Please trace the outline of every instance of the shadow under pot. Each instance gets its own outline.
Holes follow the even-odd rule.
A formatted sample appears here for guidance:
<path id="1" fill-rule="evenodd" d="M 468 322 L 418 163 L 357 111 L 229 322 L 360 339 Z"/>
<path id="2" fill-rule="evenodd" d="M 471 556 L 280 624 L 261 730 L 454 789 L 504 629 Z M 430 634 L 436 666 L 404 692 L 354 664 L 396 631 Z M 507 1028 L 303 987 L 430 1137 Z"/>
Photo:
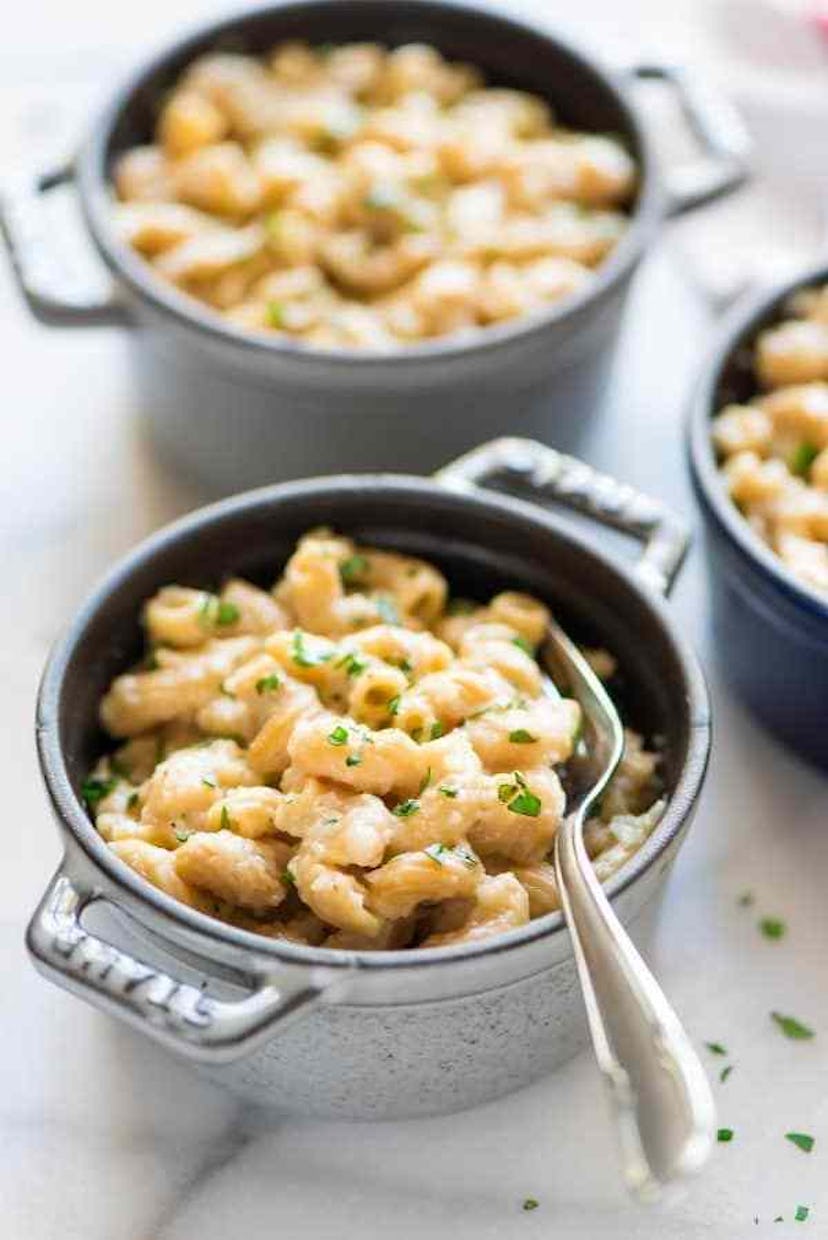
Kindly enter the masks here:
<path id="1" fill-rule="evenodd" d="M 757 717 L 775 735 L 808 761 L 828 770 L 828 600 L 797 581 L 771 549 L 754 532 L 728 495 L 719 471 L 711 435 L 711 419 L 729 403 L 746 401 L 758 393 L 750 359 L 757 333 L 779 321 L 793 292 L 828 282 L 828 268 L 822 267 L 802 274 L 731 315 L 696 390 L 690 414 L 688 446 L 693 484 L 704 518 L 711 588 L 712 620 L 716 651 L 724 674 Z"/>
<path id="2" fill-rule="evenodd" d="M 506 588 L 528 590 L 549 604 L 575 637 L 610 649 L 623 671 L 623 708 L 633 727 L 661 741 L 666 811 L 643 846 L 606 884 L 614 909 L 640 944 L 646 939 L 668 872 L 690 825 L 705 774 L 710 738 L 707 696 L 698 664 L 677 632 L 663 598 L 680 566 L 686 540 L 680 525 L 655 502 L 573 460 L 525 440 L 502 440 L 471 453 L 430 480 L 390 475 L 311 480 L 263 489 L 196 512 L 143 542 L 93 593 L 50 658 L 39 698 L 37 728 L 41 767 L 65 849 L 64 859 L 29 927 L 28 944 L 37 967 L 51 980 L 127 1022 L 247 1098 L 291 1113 L 374 1119 L 452 1112 L 527 1085 L 562 1062 L 587 1040 L 571 940 L 558 911 L 488 940 L 437 948 L 360 952 L 316 948 L 255 935 L 201 914 L 148 885 L 104 844 L 84 808 L 79 790 L 102 745 L 97 704 L 112 678 L 132 664 L 141 649 L 140 605 L 164 583 L 174 580 L 213 585 L 229 573 L 272 583 L 306 529 L 324 523 L 366 544 L 412 553 L 435 562 L 459 594 L 481 598 Z M 636 566 L 617 565 L 545 508 L 552 502 L 575 507 L 647 544 Z M 103 934 L 94 914 L 110 910 L 122 916 Z"/>
<path id="3" fill-rule="evenodd" d="M 505 430 L 573 446 L 583 425 L 601 406 L 631 278 L 665 216 L 677 215 L 734 189 L 746 176 L 747 137 L 727 105 L 682 71 L 650 63 L 612 74 L 555 35 L 471 5 L 415 0 L 303 0 L 256 10 L 203 26 L 140 68 L 112 97 L 71 167 L 47 171 L 0 197 L 1 218 L 22 287 L 36 316 L 48 323 L 118 322 L 130 332 L 139 406 L 166 457 L 214 491 L 226 493 L 305 474 L 391 468 L 427 473 L 447 458 Z M 312 347 L 283 336 L 246 333 L 164 282 L 118 236 L 112 222 L 111 172 L 121 152 L 152 140 L 160 106 L 182 72 L 197 56 L 221 49 L 261 54 L 284 40 L 337 43 L 375 39 L 379 30 L 389 47 L 414 42 L 432 44 L 447 57 L 480 67 L 490 85 L 519 88 L 547 99 L 561 123 L 579 131 L 620 135 L 638 167 L 638 186 L 625 235 L 587 288 L 542 312 L 461 336 L 437 338 L 386 353 Z M 110 274 L 110 291 L 96 298 L 61 268 L 59 240 L 47 224 L 40 195 L 66 180 L 76 185 L 86 227 Z M 657 78 L 670 85 L 701 148 L 700 159 L 661 176 L 632 96 L 636 81 Z"/>

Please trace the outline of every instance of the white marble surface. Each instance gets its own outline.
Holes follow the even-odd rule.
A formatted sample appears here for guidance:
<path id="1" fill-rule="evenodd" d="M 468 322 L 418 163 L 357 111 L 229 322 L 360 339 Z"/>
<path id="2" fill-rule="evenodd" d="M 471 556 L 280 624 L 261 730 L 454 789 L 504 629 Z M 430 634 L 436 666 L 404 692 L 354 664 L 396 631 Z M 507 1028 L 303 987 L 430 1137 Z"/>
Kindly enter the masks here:
<path id="1" fill-rule="evenodd" d="M 725 1085 L 716 1085 L 721 1121 L 736 1133 L 681 1202 L 644 1212 L 628 1204 L 619 1185 L 601 1093 L 587 1053 L 535 1088 L 475 1112 L 439 1120 L 375 1126 L 286 1122 L 245 1112 L 149 1044 L 39 979 L 23 957 L 22 928 L 60 854 L 37 776 L 32 739 L 33 696 L 48 645 L 98 574 L 140 536 L 198 501 L 170 477 L 142 440 L 124 365 L 124 340 L 112 330 L 49 331 L 31 322 L 1 266 L 4 440 L 0 516 L 5 640 L 0 645 L 0 681 L 6 722 L 1 757 L 5 891 L 0 913 L 2 1059 L 0 1063 L 0 1233 L 8 1240 L 217 1240 L 244 1234 L 335 1240 L 554 1236 L 558 1240 L 695 1240 L 702 1237 L 828 1235 L 828 991 L 825 962 L 828 945 L 826 780 L 778 748 L 746 718 L 717 678 L 707 629 L 704 568 L 699 551 L 692 556 L 675 596 L 676 617 L 699 648 L 710 674 L 716 712 L 715 755 L 697 824 L 674 872 L 653 962 L 696 1039 L 723 1041 L 736 1068 Z M 590 438 L 589 458 L 694 514 L 683 462 L 681 415 L 690 381 L 713 325 L 685 281 L 674 238 L 644 270 L 635 291 L 611 407 Z M 51 143 L 56 86 L 67 127 L 111 68 L 194 14 L 184 0 L 151 0 L 116 10 L 95 0 L 41 0 L 17 10 L 17 35 L 0 50 L 0 152 L 7 167 L 23 127 L 44 148 Z M 655 47 L 675 53 L 700 50 L 711 5 L 591 2 L 579 6 L 594 41 L 630 44 L 635 9 Z M 793 1013 L 818 1030 L 812 1043 L 785 1041 L 768 1018 L 771 1008 Z M 786 918 L 789 934 L 778 944 L 763 939 L 755 925 L 762 912 Z M 806 1156 L 783 1139 L 792 1128 L 816 1135 L 816 1150 Z M 754 909 L 739 908 L 736 897 L 748 887 L 757 893 Z M 799 1202 L 812 1210 L 807 1224 L 790 1221 Z M 531 1215 L 520 1210 L 527 1195 L 541 1202 Z"/>

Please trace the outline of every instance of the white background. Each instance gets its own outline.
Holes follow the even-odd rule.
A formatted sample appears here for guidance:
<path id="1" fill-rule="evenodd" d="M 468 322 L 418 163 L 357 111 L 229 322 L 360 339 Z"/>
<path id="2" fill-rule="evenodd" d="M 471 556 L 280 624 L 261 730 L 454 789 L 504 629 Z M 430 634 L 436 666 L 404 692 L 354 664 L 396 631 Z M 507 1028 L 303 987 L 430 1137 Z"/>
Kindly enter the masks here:
<path id="1" fill-rule="evenodd" d="M 207 1240 L 272 1235 L 328 1240 L 555 1236 L 556 1240 L 693 1240 L 697 1237 L 828 1235 L 828 992 L 825 961 L 828 942 L 826 782 L 758 730 L 718 682 L 707 626 L 704 563 L 696 550 L 674 598 L 677 619 L 699 648 L 710 674 L 716 714 L 715 755 L 698 822 L 673 874 L 654 962 L 695 1038 L 725 1042 L 735 1069 L 725 1085 L 716 1084 L 721 1120 L 737 1134 L 681 1202 L 645 1213 L 628 1204 L 619 1185 L 603 1100 L 588 1053 L 531 1090 L 470 1114 L 409 1124 L 359 1126 L 271 1121 L 246 1113 L 145 1042 L 38 979 L 23 957 L 22 929 L 60 855 L 36 771 L 32 738 L 34 688 L 49 645 L 97 575 L 141 536 L 199 500 L 165 471 L 143 439 L 125 368 L 125 340 L 116 329 L 50 331 L 32 322 L 0 263 L 3 465 L 0 475 L 4 638 L 0 648 L 4 743 L 0 749 L 3 897 L 0 907 L 0 1099 L 2 1235 L 10 1240 Z M 696 517 L 685 475 L 681 420 L 690 384 L 716 326 L 688 266 L 710 275 L 749 249 L 807 253 L 815 228 L 804 182 L 789 180 L 783 152 L 771 141 L 759 160 L 776 178 L 665 238 L 636 285 L 609 410 L 591 435 L 589 458 Z M 0 48 L 0 171 L 7 173 L 27 148 L 45 161 L 69 148 L 89 106 L 124 66 L 180 27 L 220 6 L 163 0 L 117 5 L 96 0 L 37 0 L 15 6 L 13 31 Z M 722 11 L 711 3 L 595 0 L 561 3 L 522 7 L 579 33 L 582 39 L 616 57 L 661 54 L 702 64 L 739 94 L 761 128 L 768 118 L 756 98 L 754 77 L 723 37 Z M 773 1008 L 794 1013 L 819 1032 L 810 1044 L 783 1040 L 768 1017 Z M 785 917 L 790 930 L 782 943 L 767 942 L 756 929 L 760 912 Z M 791 1128 L 817 1135 L 810 1157 L 783 1140 Z M 790 1222 L 798 1202 L 811 1206 L 808 1224 Z M 756 908 L 737 907 L 744 888 L 756 891 Z M 770 230 L 746 246 L 747 222 Z M 792 160 L 800 126 L 786 122 Z M 541 1202 L 532 1215 L 520 1210 L 527 1195 Z"/>

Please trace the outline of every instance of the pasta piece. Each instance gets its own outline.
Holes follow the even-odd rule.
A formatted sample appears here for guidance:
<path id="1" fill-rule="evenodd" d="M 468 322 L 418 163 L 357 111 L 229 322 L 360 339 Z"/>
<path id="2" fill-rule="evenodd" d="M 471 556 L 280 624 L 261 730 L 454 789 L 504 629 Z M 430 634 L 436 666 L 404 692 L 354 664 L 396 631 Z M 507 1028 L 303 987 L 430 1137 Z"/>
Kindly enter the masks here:
<path id="1" fill-rule="evenodd" d="M 179 902 L 202 911 L 209 911 L 212 906 L 207 897 L 188 883 L 178 874 L 175 863 L 175 854 L 138 839 L 121 839 L 113 842 L 109 845 L 114 854 L 146 881 Z"/>
<path id="2" fill-rule="evenodd" d="M 102 701 L 100 711 L 102 725 L 113 735 L 123 737 L 133 736 L 178 718 L 188 716 L 214 695 L 225 676 L 253 652 L 256 642 L 246 637 L 212 640 L 196 653 L 166 655 L 162 664 L 157 670 L 128 673 L 116 678 Z"/>
<path id="3" fill-rule="evenodd" d="M 374 938 L 382 931 L 382 921 L 366 907 L 366 890 L 357 878 L 326 863 L 324 845 L 320 842 L 312 842 L 299 850 L 288 866 L 301 899 L 322 921 L 348 932 Z"/>
<path id="4" fill-rule="evenodd" d="M 227 830 L 221 830 L 216 833 L 198 833 L 191 836 L 173 855 L 176 874 L 186 883 L 232 905 L 258 913 L 264 913 L 280 904 L 288 891 L 282 876 L 291 853 L 290 847 L 278 841 L 265 841 L 242 838 Z"/>
<path id="5" fill-rule="evenodd" d="M 422 943 L 423 947 L 449 946 L 482 940 L 526 924 L 530 916 L 528 895 L 514 874 L 504 873 L 497 876 L 486 877 L 479 884 L 472 909 L 465 923 L 457 929 L 429 935 Z"/>
<path id="6" fill-rule="evenodd" d="M 384 865 L 366 875 L 370 907 L 381 916 L 393 919 L 409 916 L 420 904 L 455 898 L 467 898 L 473 896 L 484 873 L 479 861 L 469 850 L 449 849 L 442 845 L 433 845 L 427 850 L 400 854 Z"/>

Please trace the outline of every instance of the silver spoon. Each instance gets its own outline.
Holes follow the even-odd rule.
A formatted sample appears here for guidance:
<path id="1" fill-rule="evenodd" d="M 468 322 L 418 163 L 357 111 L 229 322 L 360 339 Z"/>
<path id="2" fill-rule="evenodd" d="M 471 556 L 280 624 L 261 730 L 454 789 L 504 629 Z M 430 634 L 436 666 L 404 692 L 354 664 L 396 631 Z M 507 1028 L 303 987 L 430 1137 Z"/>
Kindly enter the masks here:
<path id="1" fill-rule="evenodd" d="M 623 731 L 616 709 L 595 673 L 562 628 L 552 620 L 540 655 L 555 680 L 546 689 L 557 697 L 560 685 L 580 703 L 583 717 L 583 741 L 567 765 L 565 782 L 569 812 L 556 837 L 554 861 L 563 910 L 571 936 L 595 1054 L 609 1089 L 621 1144 L 622 1170 L 629 1189 L 647 1201 L 659 1195 L 663 1187 L 700 1169 L 711 1151 L 714 1137 L 715 1110 L 710 1087 L 701 1064 L 680 1021 L 610 906 L 584 848 L 583 829 L 586 815 L 605 790 L 622 757 Z"/>

